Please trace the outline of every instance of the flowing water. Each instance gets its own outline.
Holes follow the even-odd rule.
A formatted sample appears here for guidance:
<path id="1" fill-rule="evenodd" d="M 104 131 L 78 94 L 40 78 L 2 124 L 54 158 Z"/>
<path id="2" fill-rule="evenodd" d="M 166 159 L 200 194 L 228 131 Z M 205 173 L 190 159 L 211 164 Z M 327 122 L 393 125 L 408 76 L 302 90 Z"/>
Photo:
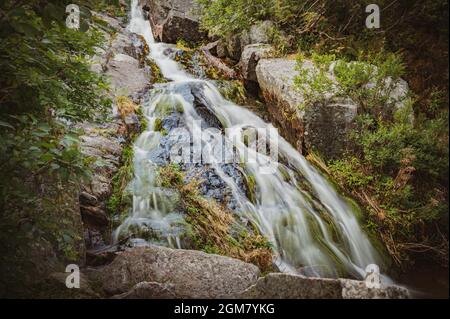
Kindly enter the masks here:
<path id="1" fill-rule="evenodd" d="M 279 269 L 288 272 L 300 272 L 307 275 L 335 277 L 344 274 L 357 278 L 364 278 L 366 266 L 370 264 L 381 265 L 382 261 L 359 223 L 358 213 L 311 164 L 275 131 L 272 126 L 247 109 L 224 99 L 212 82 L 198 79 L 184 71 L 178 63 L 164 53 L 171 45 L 154 42 L 150 24 L 144 18 L 137 0 L 133 0 L 129 30 L 143 36 L 150 46 L 150 58 L 156 62 L 168 83 L 159 85 L 150 92 L 148 99 L 143 106 L 143 111 L 148 121 L 148 128 L 136 141 L 134 147 L 135 178 L 129 188 L 133 195 L 133 212 L 115 232 L 116 241 L 121 233 L 136 225 L 144 225 L 149 228 L 163 230 L 165 244 L 177 248 L 184 248 L 178 234 L 183 217 L 175 208 L 176 192 L 159 187 L 157 181 L 158 164 L 153 161 L 151 154 L 158 148 L 163 137 L 161 132 L 154 130 L 155 122 L 160 114 L 161 103 L 182 110 L 183 121 L 193 137 L 203 129 L 201 122 L 202 117 L 191 100 L 181 93 L 186 86 L 194 86 L 198 88 L 217 119 L 226 130 L 222 131 L 223 137 L 233 148 L 241 158 L 245 155 L 247 159 L 244 170 L 247 176 L 253 176 L 257 191 L 255 200 L 250 201 L 230 175 L 226 173 L 220 157 L 211 146 L 213 142 L 206 137 L 199 137 L 210 159 L 210 165 L 231 191 L 236 204 L 234 211 L 249 218 L 258 226 L 261 233 L 271 241 Z M 247 127 L 259 128 L 260 137 L 268 143 L 278 143 L 278 157 L 267 155 L 259 148 L 251 148 L 244 140 L 244 132 Z"/>

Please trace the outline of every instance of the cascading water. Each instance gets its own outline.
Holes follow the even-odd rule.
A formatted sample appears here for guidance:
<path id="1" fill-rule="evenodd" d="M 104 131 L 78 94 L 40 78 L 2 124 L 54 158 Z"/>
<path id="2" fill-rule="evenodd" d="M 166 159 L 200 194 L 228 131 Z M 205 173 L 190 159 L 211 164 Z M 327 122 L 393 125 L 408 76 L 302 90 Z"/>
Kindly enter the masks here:
<path id="1" fill-rule="evenodd" d="M 178 226 L 183 222 L 183 215 L 176 212 L 174 204 L 177 194 L 173 191 L 159 187 L 156 181 L 158 165 L 152 159 L 152 153 L 159 147 L 162 134 L 153 129 L 162 104 L 182 109 L 182 119 L 191 133 L 200 132 L 203 128 L 200 123 L 202 117 L 198 114 L 193 101 L 181 93 L 186 86 L 194 86 L 200 90 L 205 101 L 223 127 L 227 128 L 223 134 L 226 141 L 233 142 L 234 149 L 241 157 L 244 153 L 249 159 L 264 158 L 264 164 L 255 160 L 245 162 L 245 174 L 253 176 L 257 191 L 257 198 L 251 202 L 225 171 L 212 148 L 205 150 L 213 160 L 209 164 L 230 189 L 236 202 L 236 212 L 244 215 L 252 220 L 272 243 L 279 267 L 282 271 L 297 272 L 312 276 L 337 276 L 343 273 L 360 279 L 365 275 L 364 268 L 371 263 L 380 264 L 380 258 L 360 226 L 354 210 L 334 189 L 326 179 L 300 154 L 277 133 L 261 136 L 268 141 L 277 141 L 280 161 L 256 152 L 243 142 L 245 127 L 263 128 L 262 132 L 273 132 L 272 127 L 250 111 L 224 99 L 212 82 L 196 79 L 183 70 L 174 60 L 163 53 L 172 46 L 162 43 L 155 43 L 149 22 L 145 20 L 137 0 L 133 0 L 129 30 L 144 37 L 150 48 L 150 57 L 156 62 L 165 78 L 172 82 L 160 85 L 151 91 L 148 100 L 143 107 L 149 129 L 141 134 L 134 146 L 135 177 L 130 187 L 133 197 L 133 212 L 115 232 L 116 241 L 123 232 L 137 225 L 164 233 L 165 245 L 181 248 Z M 260 174 L 264 167 L 276 168 L 269 174 Z M 201 136 L 202 145 L 211 145 L 211 140 Z"/>

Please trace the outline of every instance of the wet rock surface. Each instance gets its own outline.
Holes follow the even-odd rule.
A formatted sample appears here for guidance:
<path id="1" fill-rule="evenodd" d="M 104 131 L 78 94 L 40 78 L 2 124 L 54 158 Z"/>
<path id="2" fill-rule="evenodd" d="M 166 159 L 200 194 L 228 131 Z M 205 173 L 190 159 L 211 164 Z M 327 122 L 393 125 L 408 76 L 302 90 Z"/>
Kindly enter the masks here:
<path id="1" fill-rule="evenodd" d="M 161 122 L 161 126 L 164 133 L 161 137 L 159 146 L 150 152 L 149 159 L 153 162 L 160 166 L 165 166 L 171 163 L 171 152 L 177 149 L 176 145 L 187 145 L 192 153 L 189 156 L 190 160 L 194 158 L 193 152 L 195 147 L 193 144 L 194 139 L 192 133 L 190 133 L 182 113 L 178 112 L 173 112 L 162 117 Z M 200 191 L 201 195 L 214 199 L 221 203 L 225 203 L 230 209 L 234 210 L 238 208 L 237 200 L 233 195 L 231 190 L 225 182 L 216 172 L 212 164 L 208 164 L 207 157 L 202 157 L 198 163 L 180 163 L 181 170 L 185 172 L 187 182 L 194 178 L 202 181 Z M 222 125 L 220 121 L 214 114 L 201 89 L 204 84 L 200 82 L 190 82 L 185 84 L 178 84 L 174 93 L 182 95 L 187 101 L 193 102 L 196 110 L 201 117 L 201 122 L 202 129 L 214 128 L 218 130 L 222 130 Z M 234 180 L 243 195 L 247 192 L 242 169 L 237 162 L 231 163 L 220 163 L 216 165 L 219 165 L 226 175 Z M 226 147 L 230 147 L 223 152 L 225 153 L 232 153 L 231 145 L 227 145 L 223 137 L 215 147 L 220 147 L 220 143 Z M 188 134 L 180 134 L 180 129 L 187 133 Z"/>

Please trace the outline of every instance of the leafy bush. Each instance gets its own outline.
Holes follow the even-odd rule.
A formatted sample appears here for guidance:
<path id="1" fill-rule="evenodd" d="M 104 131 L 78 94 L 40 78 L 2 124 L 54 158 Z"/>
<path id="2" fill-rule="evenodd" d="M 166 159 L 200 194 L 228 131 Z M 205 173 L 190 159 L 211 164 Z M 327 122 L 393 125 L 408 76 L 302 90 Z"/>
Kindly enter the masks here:
<path id="1" fill-rule="evenodd" d="M 0 53 L 2 57 L 0 67 L 2 71 L 0 81 L 2 89 L 0 95 L 2 124 L 0 128 L 2 155 L 2 175 L 8 180 L 7 176 L 27 175 L 35 171 L 43 173 L 49 169 L 53 172 L 69 177 L 61 167 L 73 172 L 73 168 L 80 166 L 80 155 L 77 151 L 75 133 L 69 130 L 67 124 L 91 118 L 99 111 L 109 105 L 109 100 L 103 93 L 107 87 L 106 81 L 90 71 L 88 57 L 94 54 L 95 47 L 102 44 L 102 35 L 93 28 L 87 32 L 74 31 L 65 27 L 63 19 L 57 20 L 60 7 L 50 2 L 42 9 L 37 2 L 18 8 L 12 8 L 10 1 L 2 2 L 1 9 L 5 14 L 2 18 Z"/>
<path id="2" fill-rule="evenodd" d="M 213 35 L 221 36 L 224 37 L 230 35 L 235 34 L 247 29 L 257 21 L 261 21 L 268 17 L 272 6 L 272 0 L 197 0 L 197 2 L 200 6 L 201 9 L 200 13 L 202 18 L 201 23 L 202 27 Z"/>

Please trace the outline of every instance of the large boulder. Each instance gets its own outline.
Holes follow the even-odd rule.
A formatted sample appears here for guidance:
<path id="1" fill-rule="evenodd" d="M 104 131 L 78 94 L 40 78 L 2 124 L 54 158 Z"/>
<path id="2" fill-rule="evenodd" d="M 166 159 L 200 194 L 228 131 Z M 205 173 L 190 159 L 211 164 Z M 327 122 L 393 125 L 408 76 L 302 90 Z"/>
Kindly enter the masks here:
<path id="1" fill-rule="evenodd" d="M 255 266 L 232 258 L 216 255 L 207 254 L 199 251 L 187 250 L 176 250 L 164 247 L 151 245 L 147 247 L 132 248 L 119 254 L 111 264 L 92 271 L 89 275 L 92 280 L 101 286 L 106 295 L 118 295 L 123 298 L 137 296 L 154 298 L 172 296 L 179 298 L 233 298 L 257 281 L 259 274 L 259 269 Z M 160 291 L 162 296 L 157 295 L 156 291 Z M 145 284 L 137 285 L 143 282 L 148 282 Z"/>
<path id="2" fill-rule="evenodd" d="M 275 273 L 271 273 L 264 277 L 259 279 L 256 284 L 250 287 L 241 294 L 239 298 L 250 299 L 406 299 L 410 297 L 407 289 L 396 286 L 392 286 L 382 287 L 378 289 L 366 287 L 366 282 L 347 279 L 310 278 L 302 276 L 289 274 Z"/>
<path id="3" fill-rule="evenodd" d="M 146 17 L 150 22 L 155 39 L 167 43 L 176 43 L 178 39 L 183 39 L 192 42 L 198 42 L 207 38 L 206 33 L 200 31 L 199 26 L 199 19 L 196 13 L 197 8 L 194 0 L 141 0 L 139 4 L 143 7 Z"/>
<path id="4" fill-rule="evenodd" d="M 341 154 L 348 142 L 347 134 L 352 127 L 357 111 L 357 106 L 351 99 L 330 96 L 325 99 L 327 102 L 311 105 L 304 109 L 299 108 L 305 101 L 303 94 L 295 85 L 295 78 L 298 73 L 296 60 L 276 58 L 274 59 L 261 59 L 256 68 L 256 76 L 263 96 L 267 103 L 269 113 L 275 123 L 282 131 L 285 138 L 295 147 L 299 150 L 315 148 L 327 158 L 333 158 Z M 308 61 L 306 67 L 313 67 L 312 63 Z"/>
<path id="5" fill-rule="evenodd" d="M 311 104 L 307 102 L 303 92 L 295 83 L 295 78 L 299 74 L 296 60 L 282 58 L 267 59 L 260 59 L 256 68 L 256 76 L 262 94 L 268 105 L 268 110 L 275 124 L 281 129 L 286 139 L 300 151 L 314 149 L 318 151 L 327 159 L 337 158 L 344 152 L 349 142 L 349 132 L 354 126 L 355 118 L 358 112 L 359 105 L 348 97 L 342 96 L 336 88 L 338 84 L 334 72 L 335 63 L 332 63 L 326 75 L 335 87 L 331 87 L 329 91 L 324 92 L 320 100 Z M 408 84 L 401 79 L 394 80 L 388 76 L 384 81 L 389 100 L 397 109 L 404 108 L 409 114 L 410 120 L 414 120 L 413 114 L 406 106 L 405 100 L 408 95 Z M 301 68 L 311 73 L 317 72 L 317 67 L 309 60 L 304 60 Z M 374 87 L 376 83 L 368 82 L 368 88 Z M 247 51 L 249 56 L 254 49 L 250 46 Z"/>
<path id="6" fill-rule="evenodd" d="M 295 68 L 296 64 L 295 60 L 279 59 L 261 59 L 256 68 L 256 73 L 259 86 L 262 94 L 267 104 L 268 111 L 272 121 L 282 132 L 283 136 L 295 147 L 300 151 L 302 151 L 305 129 L 303 120 L 305 112 L 301 112 L 298 106 L 302 103 L 303 99 L 300 93 L 295 89 L 294 82 L 296 73 Z"/>
<path id="7" fill-rule="evenodd" d="M 141 68 L 138 60 L 126 54 L 117 54 L 108 62 L 106 74 L 111 79 L 111 87 L 115 94 L 116 95 L 128 95 L 134 92 L 141 91 L 149 87 L 151 83 L 151 70 L 147 67 Z"/>

